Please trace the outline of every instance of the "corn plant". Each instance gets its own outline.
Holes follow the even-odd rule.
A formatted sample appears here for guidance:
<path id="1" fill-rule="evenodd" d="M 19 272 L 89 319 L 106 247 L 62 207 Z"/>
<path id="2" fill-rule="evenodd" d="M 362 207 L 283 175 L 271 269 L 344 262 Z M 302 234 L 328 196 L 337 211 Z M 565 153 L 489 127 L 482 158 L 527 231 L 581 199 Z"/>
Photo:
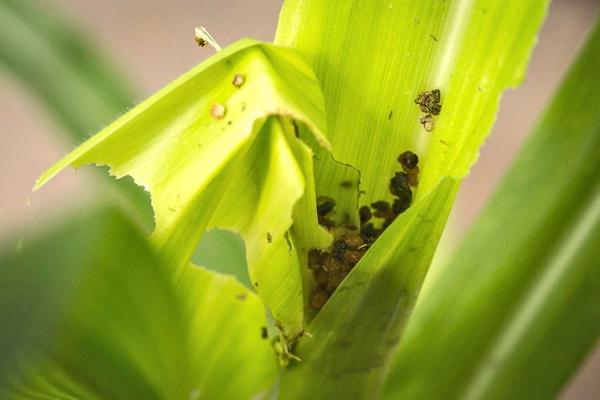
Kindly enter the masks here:
<path id="1" fill-rule="evenodd" d="M 493 124 L 502 91 L 520 84 L 547 8 L 547 0 L 505 1 L 357 1 L 285 0 L 273 44 L 245 38 L 221 49 L 202 27 L 196 31 L 199 46 L 214 45 L 217 53 L 116 119 L 44 172 L 34 186 L 37 191 L 66 167 L 107 166 L 112 177 L 129 177 L 149 194 L 154 218 L 149 224 L 143 198 L 131 185 L 117 187 L 132 202 L 125 208 L 111 204 L 76 214 L 61 226 L 25 240 L 17 252 L 7 248 L 0 259 L 1 317 L 6 326 L 1 335 L 0 394 L 13 399 L 233 399 L 284 398 L 515 399 L 553 398 L 596 342 L 600 331 L 600 274 L 597 244 L 600 239 L 600 113 L 596 112 L 600 97 L 600 30 L 596 26 L 535 128 L 533 134 L 466 238 L 434 277 L 427 274 L 461 182 L 477 159 L 478 151 Z M 112 111 L 126 100 L 112 96 L 110 75 L 100 63 L 89 69 L 67 55 L 64 32 L 47 22 L 27 3 L 7 1 L 0 6 L 6 49 L 1 60 L 23 78 L 47 72 L 44 65 L 31 65 L 21 41 L 29 37 L 67 75 L 85 76 L 75 101 L 40 79 L 28 79 L 74 133 L 88 129 L 91 119 L 64 104 L 94 105 Z M 246 282 L 198 264 L 206 249 L 216 259 L 229 257 L 224 230 L 235 232 L 243 239 Z M 427 276 L 428 290 L 420 292 Z"/>

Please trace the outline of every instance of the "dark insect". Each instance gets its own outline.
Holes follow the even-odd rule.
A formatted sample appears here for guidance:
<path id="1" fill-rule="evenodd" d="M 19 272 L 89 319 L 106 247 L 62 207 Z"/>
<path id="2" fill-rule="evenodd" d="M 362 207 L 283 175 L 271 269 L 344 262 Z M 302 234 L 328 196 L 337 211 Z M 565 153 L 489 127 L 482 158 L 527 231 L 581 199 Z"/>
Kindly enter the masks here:
<path id="1" fill-rule="evenodd" d="M 324 254 L 321 250 L 317 249 L 313 249 L 309 251 L 308 256 L 308 265 L 310 269 L 317 269 L 321 268 Z"/>
<path id="2" fill-rule="evenodd" d="M 321 268 L 320 269 L 314 270 L 313 273 L 313 277 L 318 284 L 326 284 L 328 281 L 329 277 L 328 272 Z"/>
<path id="3" fill-rule="evenodd" d="M 342 270 L 338 270 L 329 275 L 329 279 L 326 286 L 326 291 L 330 294 L 332 294 L 342 282 L 344 278 L 345 278 L 349 271 L 349 270 L 346 271 Z"/>
<path id="4" fill-rule="evenodd" d="M 268 333 L 267 328 L 263 326 L 262 328 L 261 326 L 261 338 L 263 339 L 267 339 L 268 337 Z"/>
<path id="5" fill-rule="evenodd" d="M 329 197 L 325 196 L 319 196 L 317 199 L 317 214 L 320 216 L 324 216 L 331 212 L 334 208 L 336 204 L 335 200 Z"/>
<path id="6" fill-rule="evenodd" d="M 365 242 L 363 238 L 358 234 L 354 233 L 349 233 L 343 237 L 343 240 L 350 249 L 356 249 L 365 244 Z"/>
<path id="7" fill-rule="evenodd" d="M 408 209 L 411 203 L 412 197 L 412 193 L 408 191 L 408 196 L 402 197 L 395 199 L 393 205 L 392 204 L 392 209 L 395 214 L 400 214 L 407 210 Z"/>
<path id="8" fill-rule="evenodd" d="M 407 191 L 410 195 L 411 191 L 410 186 L 410 177 L 407 173 L 403 172 L 396 172 L 393 178 L 390 179 L 389 189 L 392 195 L 396 196 L 403 197 L 407 196 Z"/>
<path id="9" fill-rule="evenodd" d="M 393 216 L 390 205 L 388 202 L 384 201 L 377 201 L 373 203 L 372 202 L 371 207 L 375 210 L 373 214 L 375 217 L 385 219 L 389 218 Z"/>
<path id="10" fill-rule="evenodd" d="M 345 240 L 341 239 L 337 239 L 333 244 L 333 252 L 334 254 L 339 253 L 349 248 L 349 247 Z"/>
<path id="11" fill-rule="evenodd" d="M 347 180 L 340 182 L 340 186 L 344 188 L 351 188 L 353 185 L 352 181 L 348 180 Z"/>
<path id="12" fill-rule="evenodd" d="M 362 258 L 363 254 L 361 251 L 357 250 L 348 250 L 343 253 L 342 257 L 345 262 L 352 266 L 353 266 L 358 263 L 358 261 Z"/>
<path id="13" fill-rule="evenodd" d="M 385 201 L 381 200 L 379 201 L 373 202 L 371 205 L 371 207 L 377 211 L 387 211 L 390 207 L 389 203 Z"/>
<path id="14" fill-rule="evenodd" d="M 376 238 L 379 234 L 379 230 L 374 227 L 373 223 L 366 223 L 361 229 L 361 234 L 368 238 Z"/>
<path id="15" fill-rule="evenodd" d="M 328 218 L 324 217 L 318 217 L 318 223 L 322 226 L 330 230 L 334 228 L 335 228 L 335 222 L 332 220 Z"/>
<path id="16" fill-rule="evenodd" d="M 195 40 L 197 45 L 200 47 L 204 48 L 208 46 L 208 42 L 206 40 L 199 36 L 195 36 Z"/>
<path id="17" fill-rule="evenodd" d="M 342 268 L 343 267 L 343 263 L 341 259 L 342 258 L 337 257 L 330 253 L 329 253 L 324 257 L 323 264 L 323 269 L 328 273 L 330 273 L 338 270 Z"/>
<path id="18" fill-rule="evenodd" d="M 414 153 L 410 151 L 406 151 L 402 153 L 398 156 L 398 161 L 402 166 L 405 172 L 408 172 L 416 168 L 419 162 L 419 160 L 418 156 Z"/>
<path id="19" fill-rule="evenodd" d="M 363 224 L 369 221 L 372 217 L 371 209 L 367 206 L 366 205 L 361 207 L 360 206 L 359 212 L 361 224 Z"/>
<path id="20" fill-rule="evenodd" d="M 313 309 L 318 310 L 319 310 L 324 306 L 327 301 L 329 297 L 329 293 L 325 290 L 322 288 L 317 288 L 312 294 L 310 300 L 310 304 Z"/>
<path id="21" fill-rule="evenodd" d="M 268 243 L 272 243 L 272 236 L 268 231 L 266 235 L 266 236 Z"/>

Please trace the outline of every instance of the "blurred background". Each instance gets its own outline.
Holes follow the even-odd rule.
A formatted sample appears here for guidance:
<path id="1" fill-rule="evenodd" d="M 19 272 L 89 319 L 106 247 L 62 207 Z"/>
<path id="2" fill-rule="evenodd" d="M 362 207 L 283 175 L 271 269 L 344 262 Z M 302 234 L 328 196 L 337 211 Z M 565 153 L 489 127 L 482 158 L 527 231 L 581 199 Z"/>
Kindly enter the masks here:
<path id="1" fill-rule="evenodd" d="M 222 46 L 245 36 L 271 41 L 273 37 L 282 0 L 181 0 L 170 2 L 155 0 L 103 0 L 37 0 L 41 5 L 59 17 L 75 22 L 81 32 L 95 43 L 121 74 L 125 82 L 129 82 L 134 99 L 141 100 L 210 55 L 212 51 L 195 47 L 192 28 L 200 24 L 206 27 Z M 0 188 L 0 241 L 17 237 L 25 225 L 40 224 L 42 220 L 58 218 L 56 210 L 69 210 L 93 199 L 95 177 L 86 171 L 64 172 L 42 191 L 31 196 L 31 189 L 38 175 L 75 145 L 64 133 L 64 126 L 49 113 L 43 103 L 0 63 Z M 524 84 L 517 89 L 504 93 L 496 126 L 481 152 L 480 160 L 463 184 L 453 216 L 452 237 L 457 241 L 473 220 L 523 142 L 576 53 L 600 6 L 600 0 L 555 0 L 540 34 Z M 561 399 L 600 399 L 600 348 L 585 363 L 562 394 Z M 125 105 L 122 110 L 114 111 L 115 116 L 126 109 Z M 41 54 L 39 63 L 47 62 Z M 96 127 L 101 128 L 110 118 Z M 97 129 L 90 129 L 92 135 Z"/>

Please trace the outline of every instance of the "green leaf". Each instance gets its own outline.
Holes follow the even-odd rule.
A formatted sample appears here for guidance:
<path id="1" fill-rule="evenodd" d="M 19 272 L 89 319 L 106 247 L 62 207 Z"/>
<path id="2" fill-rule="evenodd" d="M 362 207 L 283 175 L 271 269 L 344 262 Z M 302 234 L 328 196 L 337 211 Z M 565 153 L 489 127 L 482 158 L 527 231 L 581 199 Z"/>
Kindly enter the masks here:
<path id="1" fill-rule="evenodd" d="M 323 146 L 329 146 L 324 136 L 325 124 L 322 95 L 312 71 L 290 50 L 245 39 L 234 44 L 185 74 L 104 129 L 43 174 L 36 185 L 37 189 L 68 165 L 75 167 L 91 163 L 111 166 L 111 173 L 118 178 L 128 175 L 151 193 L 156 225 L 152 238 L 163 259 L 173 266 L 175 279 L 179 279 L 205 229 L 222 228 L 239 232 L 245 240 L 250 277 L 257 291 L 284 330 L 285 337 L 293 338 L 303 330 L 303 292 L 300 269 L 292 247 L 292 240 L 285 235 L 292 223 L 293 208 L 311 183 L 306 183 L 306 157 L 300 158 L 299 152 L 311 152 L 289 127 L 291 118 L 307 127 L 314 141 Z M 237 85 L 232 82 L 237 75 L 241 81 Z M 317 226 L 315 213 L 312 224 Z"/>
<path id="2" fill-rule="evenodd" d="M 448 216 L 458 184 L 453 179 L 446 179 L 431 193 L 403 214 L 382 234 L 334 293 L 306 330 L 313 336 L 301 339 L 296 350 L 302 361 L 284 373 L 281 388 L 281 397 L 287 399 L 321 398 L 325 399 L 340 396 L 344 398 L 372 398 L 377 392 L 383 380 L 388 358 L 398 341 L 400 333 L 416 300 L 421 284 L 429 265 Z"/>
<path id="3" fill-rule="evenodd" d="M 406 150 L 415 151 L 420 157 L 421 174 L 417 197 L 421 198 L 434 189 L 444 176 L 462 178 L 477 158 L 478 150 L 493 123 L 502 91 L 521 82 L 536 35 L 547 6 L 548 0 L 505 1 L 477 0 L 446 1 L 424 0 L 407 2 L 390 0 L 362 1 L 287 0 L 283 6 L 275 43 L 295 48 L 307 59 L 321 82 L 328 114 L 328 133 L 334 159 L 360 170 L 361 205 L 389 197 L 388 180 L 398 168 L 397 155 Z M 325 156 L 316 162 L 318 194 L 327 194 L 337 200 L 349 195 L 340 183 L 354 176 Z M 420 112 L 414 100 L 418 93 L 434 89 L 441 89 L 442 110 L 431 133 L 426 133 L 419 122 Z M 356 203 L 341 202 L 345 212 L 356 214 Z"/>
<path id="4" fill-rule="evenodd" d="M 4 378 L 0 391 L 2 398 L 155 399 L 178 399 L 249 398 L 268 390 L 276 376 L 277 370 L 270 344 L 260 335 L 266 320 L 262 303 L 255 295 L 234 280 L 190 265 L 185 270 L 181 285 L 173 286 L 169 270 L 157 263 L 155 254 L 141 233 L 117 211 L 107 209 L 80 218 L 31 241 L 27 240 L 22 253 L 9 252 L 0 256 L 1 305 L 0 320 L 4 327 L 0 339 L 2 357 L 0 378 Z M 37 333 L 37 337 L 20 337 L 31 332 Z M 250 370 L 245 362 L 254 366 Z"/>
<path id="5" fill-rule="evenodd" d="M 545 399 L 554 397 L 600 336 L 600 271 L 598 267 L 600 235 L 600 115 L 593 105 L 600 103 L 600 81 L 596 78 L 600 67 L 600 29 L 597 25 L 586 46 L 538 124 L 533 136 L 507 175 L 487 207 L 450 262 L 438 275 L 416 308 L 402 340 L 386 389 L 390 398 L 415 399 L 431 398 L 504 399 Z"/>
<path id="6" fill-rule="evenodd" d="M 396 160 L 401 151 L 411 150 L 419 154 L 420 180 L 413 204 L 407 213 L 400 216 L 367 253 L 307 329 L 317 340 L 301 339 L 297 351 L 303 362 L 285 374 L 282 385 L 285 396 L 327 398 L 340 393 L 357 398 L 369 398 L 379 391 L 394 347 L 402 334 L 405 318 L 412 310 L 458 186 L 476 159 L 479 147 L 491 128 L 502 90 L 519 83 L 547 5 L 545 0 L 497 2 L 482 0 L 449 2 L 431 1 L 406 2 L 394 1 L 342 2 L 287 0 L 284 5 L 275 42 L 297 49 L 309 61 L 321 83 L 328 113 L 328 137 L 332 146 L 333 159 L 324 151 L 316 152 L 316 194 L 335 197 L 338 223 L 348 216 L 356 223 L 358 206 L 390 197 L 389 180 L 400 167 Z M 441 89 L 441 114 L 435 117 L 435 129 L 427 134 L 419 122 L 421 112 L 415 102 L 418 93 L 435 89 Z"/>

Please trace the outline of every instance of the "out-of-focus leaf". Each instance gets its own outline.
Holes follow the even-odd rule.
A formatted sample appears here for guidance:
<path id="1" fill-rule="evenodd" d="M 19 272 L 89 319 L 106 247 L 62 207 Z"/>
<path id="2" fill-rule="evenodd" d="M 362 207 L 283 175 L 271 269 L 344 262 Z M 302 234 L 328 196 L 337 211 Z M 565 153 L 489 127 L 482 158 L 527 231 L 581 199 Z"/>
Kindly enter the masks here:
<path id="1" fill-rule="evenodd" d="M 48 11 L 27 0 L 7 0 L 0 3 L 0 66 L 20 80 L 43 104 L 50 112 L 65 128 L 64 132 L 71 141 L 78 144 L 133 104 L 133 97 L 130 90 L 110 65 L 93 50 L 91 43 L 85 40 L 84 35 Z M 129 180 L 115 180 L 111 178 L 105 180 L 117 193 L 121 193 L 127 207 L 147 226 L 152 227 L 152 213 L 147 194 Z"/>
<path id="2" fill-rule="evenodd" d="M 234 280 L 190 265 L 184 271 L 185 281 L 175 288 L 169 270 L 158 264 L 156 255 L 141 233 L 118 213 L 109 209 L 79 219 L 25 244 L 21 254 L 8 253 L 0 257 L 1 308 L 0 320 L 5 328 L 0 336 L 2 383 L 0 390 L 2 398 L 18 399 L 45 398 L 100 399 L 185 399 L 248 398 L 268 390 L 277 372 L 270 344 L 260 336 L 265 319 L 262 303 L 254 294 Z M 29 332 L 35 333 L 36 337 L 21 337 Z M 245 362 L 254 366 L 250 370 Z"/>
<path id="3" fill-rule="evenodd" d="M 179 279 L 205 229 L 224 228 L 239 232 L 245 240 L 250 277 L 256 289 L 282 328 L 286 337 L 293 338 L 303 330 L 303 290 L 300 270 L 291 239 L 285 235 L 292 223 L 293 207 L 304 194 L 306 186 L 306 159 L 299 156 L 298 152 L 311 151 L 290 127 L 292 118 L 306 127 L 318 145 L 328 145 L 323 132 L 325 123 L 322 94 L 312 71 L 291 50 L 244 39 L 225 49 L 179 78 L 98 133 L 42 175 L 35 188 L 40 187 L 64 167 L 92 163 L 111 166 L 111 173 L 117 177 L 128 175 L 151 193 L 156 225 L 152 238 L 162 257 L 173 266 L 175 279 Z M 315 212 L 311 220 L 304 222 L 317 226 Z"/>
<path id="4" fill-rule="evenodd" d="M 274 384 L 278 371 L 270 340 L 266 335 L 266 318 L 263 304 L 257 295 L 237 282 L 231 277 L 203 269 L 189 264 L 184 273 L 183 278 L 177 289 L 187 302 L 187 312 L 183 317 L 190 325 L 189 345 L 191 360 L 187 365 L 190 369 L 192 386 L 189 398 L 208 399 L 242 399 L 263 398 Z"/>
<path id="5" fill-rule="evenodd" d="M 547 399 L 555 396 L 600 335 L 600 180 L 600 114 L 595 106 L 600 102 L 600 29 L 597 25 L 586 46 L 539 123 L 532 138 L 449 264 L 441 271 L 417 306 L 402 340 L 387 384 L 386 393 L 391 398 L 414 399 Z"/>
<path id="6" fill-rule="evenodd" d="M 451 178 L 441 183 L 437 189 L 412 207 L 387 229 L 338 288 L 307 329 L 312 337 L 300 340 L 296 354 L 303 360 L 284 372 L 281 388 L 281 397 L 287 399 L 321 398 L 325 399 L 339 396 L 343 398 L 373 398 L 381 386 L 386 371 L 387 361 L 398 342 L 402 328 L 410 314 L 448 216 L 458 184 Z"/>

